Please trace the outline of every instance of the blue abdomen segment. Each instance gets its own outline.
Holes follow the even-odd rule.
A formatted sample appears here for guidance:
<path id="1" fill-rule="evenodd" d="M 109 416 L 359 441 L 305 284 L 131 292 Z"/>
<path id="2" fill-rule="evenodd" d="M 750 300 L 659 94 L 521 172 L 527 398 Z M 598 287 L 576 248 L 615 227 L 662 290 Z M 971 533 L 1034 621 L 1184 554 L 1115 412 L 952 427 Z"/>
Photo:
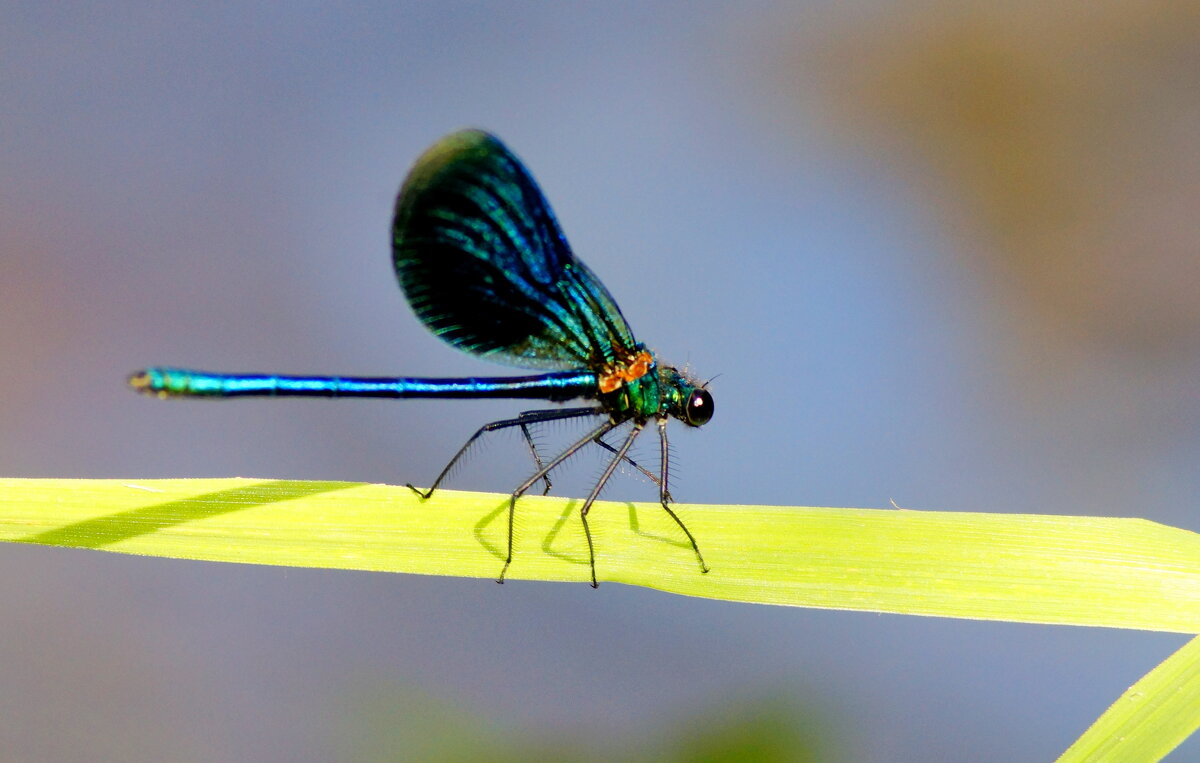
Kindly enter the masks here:
<path id="1" fill-rule="evenodd" d="M 137 391 L 161 397 L 208 397 L 221 398 L 259 396 L 282 397 L 455 398 L 509 398 L 563 401 L 580 398 L 594 398 L 597 393 L 597 375 L 590 372 L 561 372 L 522 377 L 476 378 L 446 378 L 285 376 L 260 374 L 222 374 L 176 368 L 152 367 L 133 374 L 128 381 Z"/>

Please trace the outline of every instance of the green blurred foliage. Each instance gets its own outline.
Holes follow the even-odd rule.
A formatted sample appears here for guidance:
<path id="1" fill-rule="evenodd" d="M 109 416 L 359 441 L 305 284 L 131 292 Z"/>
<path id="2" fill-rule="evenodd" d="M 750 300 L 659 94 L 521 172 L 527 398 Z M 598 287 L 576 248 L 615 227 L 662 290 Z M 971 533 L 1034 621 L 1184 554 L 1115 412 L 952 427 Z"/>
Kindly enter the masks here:
<path id="1" fill-rule="evenodd" d="M 586 763 L 601 761 L 684 761 L 702 763 L 734 763 L 745 760 L 766 763 L 803 763 L 844 759 L 837 751 L 840 732 L 809 706 L 786 694 L 768 694 L 716 703 L 665 727 L 650 729 L 635 737 L 611 738 L 588 728 L 587 718 L 582 718 L 576 731 L 511 730 L 448 702 L 393 685 L 360 688 L 339 712 L 334 732 L 340 759 L 369 763 L 400 760 L 451 763 L 486 760 L 501 763 L 541 760 Z"/>

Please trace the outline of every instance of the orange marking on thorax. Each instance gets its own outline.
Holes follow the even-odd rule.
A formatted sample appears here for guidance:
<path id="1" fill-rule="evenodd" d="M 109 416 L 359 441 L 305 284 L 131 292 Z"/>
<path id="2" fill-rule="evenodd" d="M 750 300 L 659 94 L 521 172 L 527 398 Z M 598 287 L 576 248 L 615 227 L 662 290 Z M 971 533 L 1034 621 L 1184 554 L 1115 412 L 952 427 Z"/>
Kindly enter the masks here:
<path id="1" fill-rule="evenodd" d="M 619 362 L 607 365 L 598 377 L 598 385 L 600 393 L 608 393 L 620 388 L 624 383 L 634 381 L 644 376 L 649 372 L 654 359 L 650 352 L 643 350 L 625 362 Z"/>

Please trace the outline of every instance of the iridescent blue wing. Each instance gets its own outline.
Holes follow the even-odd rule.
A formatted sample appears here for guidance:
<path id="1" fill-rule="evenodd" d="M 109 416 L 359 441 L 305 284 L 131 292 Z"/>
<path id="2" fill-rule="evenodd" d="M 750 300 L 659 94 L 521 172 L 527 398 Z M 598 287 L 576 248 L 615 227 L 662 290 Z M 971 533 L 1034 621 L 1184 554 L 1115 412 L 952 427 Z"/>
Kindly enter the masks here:
<path id="1" fill-rule="evenodd" d="M 443 138 L 420 156 L 399 193 L 393 226 L 393 258 L 399 281 L 418 318 L 439 337 L 463 350 L 516 366 L 565 369 L 596 368 L 635 346 L 635 340 L 616 303 L 598 279 L 572 253 L 548 203 L 521 162 L 494 135 L 468 129 Z"/>

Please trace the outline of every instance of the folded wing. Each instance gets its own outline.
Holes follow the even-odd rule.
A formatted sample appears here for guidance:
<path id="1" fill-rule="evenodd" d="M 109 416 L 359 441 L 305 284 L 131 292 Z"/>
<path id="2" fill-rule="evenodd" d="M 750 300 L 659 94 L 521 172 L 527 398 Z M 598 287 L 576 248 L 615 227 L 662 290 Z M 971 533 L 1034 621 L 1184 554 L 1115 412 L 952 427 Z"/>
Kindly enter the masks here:
<path id="1" fill-rule="evenodd" d="M 636 343 L 616 303 L 598 279 L 572 253 L 547 201 L 522 163 L 495 137 L 479 130 L 466 130 L 444 137 L 417 160 L 398 196 L 393 227 L 393 257 L 398 279 L 417 317 L 440 338 L 463 350 L 511 365 L 554 369 L 595 368 L 627 353 Z"/>

